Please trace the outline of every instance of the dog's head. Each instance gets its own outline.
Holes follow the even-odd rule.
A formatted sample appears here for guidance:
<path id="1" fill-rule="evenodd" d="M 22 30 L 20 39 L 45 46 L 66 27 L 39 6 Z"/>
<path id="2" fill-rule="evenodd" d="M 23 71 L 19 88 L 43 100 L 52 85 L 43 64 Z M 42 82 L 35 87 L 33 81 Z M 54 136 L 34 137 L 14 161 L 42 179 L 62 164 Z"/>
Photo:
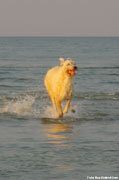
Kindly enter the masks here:
<path id="1" fill-rule="evenodd" d="M 73 61 L 71 61 L 73 60 L 68 58 L 65 62 L 63 58 L 58 59 L 60 60 L 61 65 L 62 69 L 68 76 L 73 77 L 75 74 L 77 70 L 77 67 L 75 62 Z"/>

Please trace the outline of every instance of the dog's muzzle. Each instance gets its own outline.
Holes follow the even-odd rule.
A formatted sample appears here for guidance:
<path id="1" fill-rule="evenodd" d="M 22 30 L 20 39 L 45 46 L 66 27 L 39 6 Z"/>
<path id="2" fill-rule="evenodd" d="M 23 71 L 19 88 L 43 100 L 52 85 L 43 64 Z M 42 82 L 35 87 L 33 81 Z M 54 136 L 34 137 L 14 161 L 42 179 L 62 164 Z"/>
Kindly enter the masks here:
<path id="1" fill-rule="evenodd" d="M 70 76 L 74 76 L 78 68 L 76 67 L 78 66 L 74 66 L 73 69 L 71 69 L 67 70 L 67 72 Z"/>

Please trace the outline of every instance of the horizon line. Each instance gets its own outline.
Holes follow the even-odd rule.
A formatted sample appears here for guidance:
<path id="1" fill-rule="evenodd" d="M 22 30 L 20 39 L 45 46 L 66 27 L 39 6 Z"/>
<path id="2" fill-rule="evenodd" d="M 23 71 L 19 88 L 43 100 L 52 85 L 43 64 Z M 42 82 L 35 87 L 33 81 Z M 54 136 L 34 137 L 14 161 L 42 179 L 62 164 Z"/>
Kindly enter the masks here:
<path id="1" fill-rule="evenodd" d="M 32 35 L 9 35 L 1 36 L 0 34 L 0 38 L 5 37 L 9 37 L 7 38 L 14 37 L 38 37 L 43 38 L 41 37 L 46 38 L 44 37 L 49 38 L 56 38 L 54 37 L 59 38 L 104 38 L 102 37 L 106 38 L 105 37 L 109 38 L 113 37 L 117 38 L 115 37 L 119 37 L 119 36 L 113 35 L 109 36 L 101 35 L 103 36 L 98 35 L 94 36 L 96 35 L 92 36 L 62 36 L 64 35 L 60 36 L 61 35 L 57 36 L 46 36 Z"/>

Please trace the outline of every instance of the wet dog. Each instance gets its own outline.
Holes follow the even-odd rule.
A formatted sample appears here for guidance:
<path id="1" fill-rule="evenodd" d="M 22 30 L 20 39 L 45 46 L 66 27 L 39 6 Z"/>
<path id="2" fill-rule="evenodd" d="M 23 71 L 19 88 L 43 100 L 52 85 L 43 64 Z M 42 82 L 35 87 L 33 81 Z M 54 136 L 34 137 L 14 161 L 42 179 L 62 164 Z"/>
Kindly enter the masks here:
<path id="1" fill-rule="evenodd" d="M 74 61 L 71 60 L 73 59 L 67 59 L 65 62 L 63 58 L 60 58 L 60 66 L 53 67 L 53 68 L 48 71 L 45 77 L 44 82 L 47 90 L 51 99 L 53 106 L 53 110 L 56 117 L 57 118 L 62 117 L 63 115 L 63 113 L 67 113 L 68 111 L 68 107 L 72 112 L 76 112 L 75 111 L 70 104 L 71 99 L 73 92 L 73 79 L 77 70 L 77 67 Z M 62 111 L 61 101 L 66 100 L 66 104 L 64 110 Z"/>

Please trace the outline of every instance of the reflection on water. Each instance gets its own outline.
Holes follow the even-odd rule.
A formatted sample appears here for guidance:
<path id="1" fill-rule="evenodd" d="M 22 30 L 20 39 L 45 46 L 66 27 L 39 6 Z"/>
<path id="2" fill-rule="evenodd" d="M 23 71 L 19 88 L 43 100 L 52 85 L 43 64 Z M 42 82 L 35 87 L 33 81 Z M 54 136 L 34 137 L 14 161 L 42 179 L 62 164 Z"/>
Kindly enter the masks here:
<path id="1" fill-rule="evenodd" d="M 69 138 L 71 136 L 72 126 L 68 124 L 64 124 L 60 123 L 59 124 L 47 123 L 45 121 L 41 121 L 43 122 L 43 126 L 45 135 L 46 136 L 49 138 L 49 143 L 61 144 L 65 142 L 66 142 L 67 138 Z"/>
<path id="2" fill-rule="evenodd" d="M 44 135 L 48 138 L 48 143 L 47 147 L 50 147 L 50 150 L 47 152 L 53 157 L 50 161 L 49 167 L 55 167 L 54 175 L 55 174 L 68 174 L 74 171 L 75 171 L 75 163 L 68 163 L 72 161 L 72 147 L 73 149 L 72 142 L 73 131 L 72 126 L 73 126 L 72 123 L 67 123 L 62 120 L 59 122 L 58 120 L 54 119 L 55 120 L 51 119 L 46 118 L 48 119 L 42 119 L 42 123 Z"/>

